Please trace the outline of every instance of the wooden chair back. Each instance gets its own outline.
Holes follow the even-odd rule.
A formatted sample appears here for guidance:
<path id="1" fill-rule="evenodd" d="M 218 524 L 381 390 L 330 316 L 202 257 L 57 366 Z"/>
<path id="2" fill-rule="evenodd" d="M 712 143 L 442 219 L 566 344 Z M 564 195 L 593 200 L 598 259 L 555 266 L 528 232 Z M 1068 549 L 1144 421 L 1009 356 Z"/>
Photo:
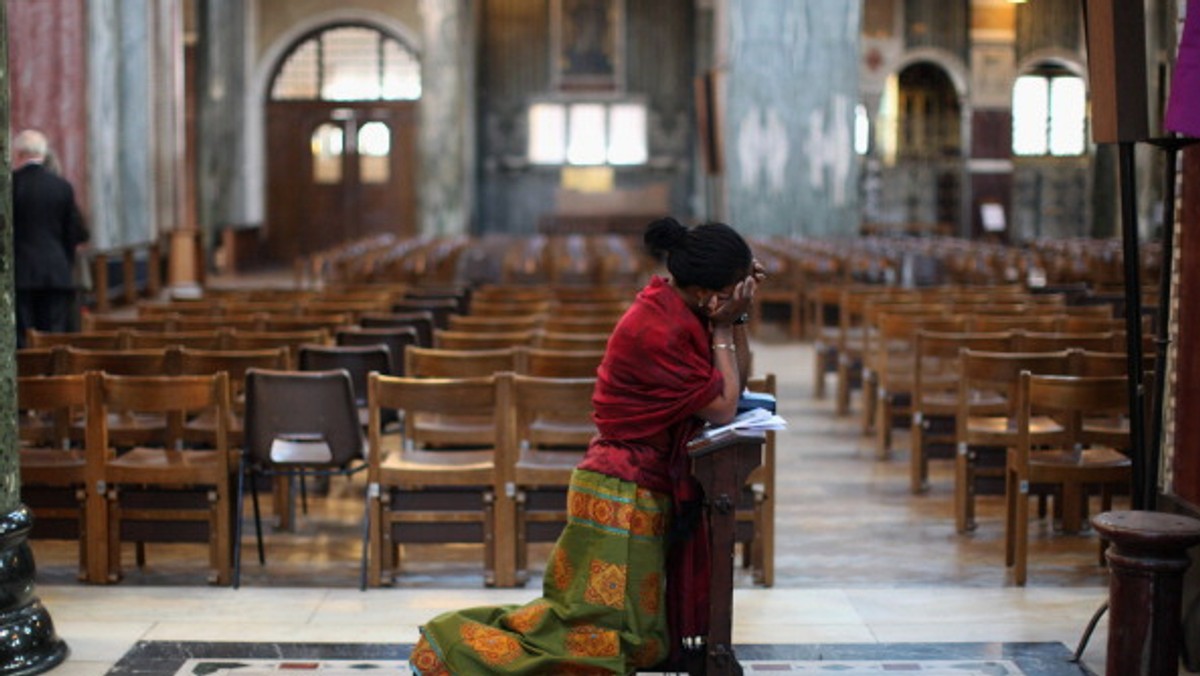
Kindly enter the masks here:
<path id="1" fill-rule="evenodd" d="M 594 378 L 605 353 L 600 350 L 555 350 L 531 347 L 518 347 L 516 351 L 516 372 L 522 375 L 555 378 Z"/>
<path id="2" fill-rule="evenodd" d="M 153 331 L 165 331 L 172 330 L 178 315 L 172 314 L 157 316 L 140 316 L 132 317 L 122 315 L 118 316 L 93 313 L 83 315 L 82 324 L 85 332 L 113 331 L 124 330 Z"/>
<path id="3" fill-rule="evenodd" d="M 16 367 L 18 376 L 43 376 L 50 375 L 60 372 L 56 362 L 61 351 L 57 348 L 34 348 L 26 347 L 16 349 Z"/>
<path id="4" fill-rule="evenodd" d="M 411 347 L 405 351 L 405 372 L 408 377 L 447 378 L 463 378 L 489 376 L 500 371 L 515 371 L 517 367 L 517 353 L 515 348 L 507 348 L 488 350 L 453 350 L 434 348 Z"/>
<path id="5" fill-rule="evenodd" d="M 579 351 L 602 351 L 606 349 L 610 333 L 562 333 L 550 331 L 542 331 L 535 338 L 533 345 L 538 348 L 556 350 Z"/>
<path id="6" fill-rule="evenodd" d="M 434 330 L 434 347 L 441 349 L 466 350 L 487 350 L 509 348 L 532 345 L 537 334 L 532 330 L 502 332 L 460 331 L 456 330 Z"/>
<path id="7" fill-rule="evenodd" d="M 171 347 L 186 347 L 195 349 L 214 350 L 220 349 L 226 339 L 226 331 L 221 328 L 211 330 L 185 331 L 154 331 L 132 330 L 127 332 L 127 347 L 134 349 L 151 349 Z"/>
<path id="8" fill-rule="evenodd" d="M 235 350 L 252 350 L 282 347 L 288 347 L 290 356 L 289 368 L 296 368 L 298 363 L 298 350 L 301 345 L 310 344 L 327 344 L 329 340 L 329 333 L 323 329 L 312 329 L 310 330 L 284 331 L 246 331 L 236 330 L 229 333 L 224 348 Z"/>
<path id="9" fill-rule="evenodd" d="M 55 333 L 45 332 L 31 328 L 27 330 L 26 346 L 30 348 L 46 348 L 58 346 L 70 346 L 86 349 L 117 350 L 125 347 L 126 336 L 124 330 Z"/>
<path id="10" fill-rule="evenodd" d="M 527 332 L 540 328 L 544 320 L 544 316 L 540 315 L 450 315 L 449 320 L 449 330 L 457 332 L 502 333 Z"/>
<path id="11" fill-rule="evenodd" d="M 1015 332 L 1015 351 L 1027 352 L 1059 351 L 1066 349 L 1080 349 L 1100 351 L 1108 351 L 1115 347 L 1117 339 L 1116 333 L 1108 332 L 1073 333 L 1028 331 L 1020 330 Z"/>

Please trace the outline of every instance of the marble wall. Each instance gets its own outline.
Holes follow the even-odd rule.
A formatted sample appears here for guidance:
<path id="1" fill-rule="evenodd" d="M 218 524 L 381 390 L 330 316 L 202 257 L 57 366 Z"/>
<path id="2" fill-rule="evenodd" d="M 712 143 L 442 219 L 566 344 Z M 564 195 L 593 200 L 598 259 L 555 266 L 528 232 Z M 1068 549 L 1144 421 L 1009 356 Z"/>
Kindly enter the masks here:
<path id="1" fill-rule="evenodd" d="M 84 0 L 59 0 L 55 2 L 36 0 L 8 0 L 8 49 L 11 78 L 10 89 L 11 130 L 15 133 L 26 128 L 38 128 L 46 133 L 65 177 L 73 184 L 82 209 L 90 216 L 91 204 L 88 166 L 89 158 L 87 87 L 87 13 Z"/>
<path id="2" fill-rule="evenodd" d="M 420 0 L 424 49 L 421 60 L 422 94 L 419 109 L 418 154 L 420 158 L 419 185 L 419 233 L 447 235 L 468 232 L 474 187 L 472 167 L 474 139 L 473 56 L 473 36 L 474 14 L 470 0 Z"/>
<path id="3" fill-rule="evenodd" d="M 860 6 L 856 3 L 780 3 L 773 0 L 740 0 L 723 3 L 728 29 L 728 53 L 723 133 L 727 172 L 725 178 L 729 221 L 744 231 L 762 235 L 848 235 L 857 232 L 859 222 L 857 185 L 859 178 L 858 159 L 853 149 L 853 116 L 858 97 Z"/>

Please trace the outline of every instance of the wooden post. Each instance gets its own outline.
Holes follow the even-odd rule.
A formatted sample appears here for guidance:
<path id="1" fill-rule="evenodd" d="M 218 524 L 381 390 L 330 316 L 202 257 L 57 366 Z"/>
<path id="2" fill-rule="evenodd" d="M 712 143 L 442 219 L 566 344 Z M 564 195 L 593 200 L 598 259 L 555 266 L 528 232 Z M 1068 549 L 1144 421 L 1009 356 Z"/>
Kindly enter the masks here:
<path id="1" fill-rule="evenodd" d="M 1200 521 L 1186 516 L 1148 511 L 1113 511 L 1098 515 L 1092 520 L 1096 530 L 1113 544 L 1106 554 L 1111 572 L 1109 601 L 1110 615 L 1106 665 L 1106 673 L 1127 676 L 1173 676 L 1178 673 L 1181 636 L 1182 577 L 1190 562 L 1186 550 L 1200 542 Z"/>
<path id="2" fill-rule="evenodd" d="M 688 445 L 692 461 L 692 472 L 703 488 L 705 495 L 705 508 L 709 515 L 710 543 L 710 592 L 709 627 L 705 651 L 704 676 L 740 676 L 743 672 L 732 648 L 733 580 L 737 498 L 751 472 L 762 463 L 762 452 L 765 435 L 760 432 L 729 432 L 710 439 L 701 438 Z"/>

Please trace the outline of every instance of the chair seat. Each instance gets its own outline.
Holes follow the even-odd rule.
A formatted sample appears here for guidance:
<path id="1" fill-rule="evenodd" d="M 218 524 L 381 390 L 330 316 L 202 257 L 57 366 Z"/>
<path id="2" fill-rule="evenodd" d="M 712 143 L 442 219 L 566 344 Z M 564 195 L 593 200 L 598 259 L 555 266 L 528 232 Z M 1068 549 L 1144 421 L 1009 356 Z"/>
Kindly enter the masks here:
<path id="1" fill-rule="evenodd" d="M 21 483 L 30 485 L 63 486 L 78 485 L 84 483 L 85 457 L 83 451 L 39 448 L 22 448 L 19 452 Z"/>
<path id="2" fill-rule="evenodd" d="M 1075 451 L 1071 449 L 1056 449 L 1037 451 L 1031 454 L 1029 461 L 1032 473 L 1036 477 L 1039 470 L 1053 471 L 1058 468 L 1069 468 L 1074 471 L 1085 470 L 1094 470 L 1099 472 L 1114 469 L 1125 470 L 1131 467 L 1131 460 L 1126 456 L 1113 448 L 1102 447 Z"/>
<path id="3" fill-rule="evenodd" d="M 971 443 L 982 445 L 1006 446 L 1015 443 L 1017 432 L 1015 419 L 1002 416 L 973 417 L 969 418 L 966 424 Z M 1049 436 L 1062 433 L 1064 428 L 1058 422 L 1047 416 L 1037 416 L 1031 419 L 1031 434 L 1035 436 Z"/>
<path id="4" fill-rule="evenodd" d="M 109 461 L 106 466 L 108 479 L 114 483 L 150 483 L 164 485 L 215 484 L 229 480 L 220 473 L 220 459 L 215 451 L 197 450 L 170 450 L 151 448 L 135 448 Z M 232 451 L 230 461 L 237 464 Z M 186 470 L 188 474 L 181 476 L 181 470 Z"/>
<path id="5" fill-rule="evenodd" d="M 494 469 L 494 453 L 490 451 L 430 451 L 420 449 L 390 454 L 384 458 L 380 466 L 381 482 L 391 485 L 409 486 L 428 485 L 453 486 L 467 486 L 492 485 Z"/>

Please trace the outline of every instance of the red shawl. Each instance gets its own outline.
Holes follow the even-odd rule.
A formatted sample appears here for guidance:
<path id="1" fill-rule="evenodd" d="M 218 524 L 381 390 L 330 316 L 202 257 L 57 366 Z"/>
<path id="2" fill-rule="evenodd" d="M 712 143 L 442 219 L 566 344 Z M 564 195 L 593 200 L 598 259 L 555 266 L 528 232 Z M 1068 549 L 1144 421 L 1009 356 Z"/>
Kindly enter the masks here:
<path id="1" fill-rule="evenodd" d="M 678 527 L 668 557 L 668 616 L 676 655 L 682 638 L 707 634 L 708 594 L 708 549 L 706 524 L 696 521 L 702 491 L 691 476 L 686 444 L 704 423 L 694 414 L 720 394 L 724 378 L 714 367 L 711 355 L 711 338 L 707 324 L 691 310 L 664 279 L 655 276 L 615 327 L 599 370 L 593 398 L 594 417 L 599 433 L 579 467 L 624 479 L 653 490 L 673 494 Z"/>

